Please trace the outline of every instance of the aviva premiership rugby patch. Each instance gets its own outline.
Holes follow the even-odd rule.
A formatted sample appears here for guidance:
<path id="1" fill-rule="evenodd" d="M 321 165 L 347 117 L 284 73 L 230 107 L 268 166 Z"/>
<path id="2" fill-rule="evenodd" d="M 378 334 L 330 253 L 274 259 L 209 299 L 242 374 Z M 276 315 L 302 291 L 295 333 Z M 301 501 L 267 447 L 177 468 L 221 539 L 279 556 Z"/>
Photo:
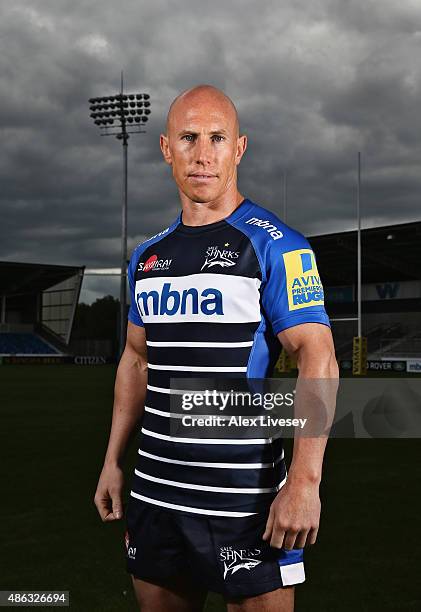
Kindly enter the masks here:
<path id="1" fill-rule="evenodd" d="M 323 305 L 324 301 L 324 296 L 323 289 L 318 272 L 313 251 L 309 249 L 301 249 L 289 252 L 283 254 L 286 273 L 286 284 L 289 310 L 292 311 L 311 306 Z"/>

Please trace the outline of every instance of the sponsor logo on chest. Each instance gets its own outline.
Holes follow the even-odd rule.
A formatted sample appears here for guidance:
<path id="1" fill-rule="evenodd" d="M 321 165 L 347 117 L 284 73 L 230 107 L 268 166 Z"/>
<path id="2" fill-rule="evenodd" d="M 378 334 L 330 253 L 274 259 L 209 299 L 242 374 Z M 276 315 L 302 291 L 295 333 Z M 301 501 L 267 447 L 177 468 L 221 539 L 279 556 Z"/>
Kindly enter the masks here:
<path id="1" fill-rule="evenodd" d="M 185 276 L 166 277 L 162 276 L 147 276 L 136 281 L 135 292 L 135 298 L 137 307 L 142 320 L 147 323 L 186 322 L 251 322 L 260 320 L 260 296 L 259 289 L 261 281 L 259 279 L 226 274 L 202 272 Z"/>
<path id="2" fill-rule="evenodd" d="M 145 262 L 139 262 L 138 267 L 138 271 L 146 273 L 156 270 L 165 271 L 169 270 L 173 259 L 159 259 L 158 255 L 154 254 L 149 257 Z"/>
<path id="3" fill-rule="evenodd" d="M 208 287 L 199 292 L 197 288 L 193 287 L 180 291 L 171 287 L 171 282 L 163 282 L 161 293 L 155 290 L 149 291 L 140 291 L 137 295 L 137 299 L 138 307 L 143 316 L 149 316 L 151 312 L 155 315 L 174 315 L 178 313 L 185 314 L 189 311 L 192 314 L 198 314 L 199 311 L 206 315 L 210 315 L 214 313 L 223 315 L 223 300 L 221 291 L 213 287 Z"/>
<path id="4" fill-rule="evenodd" d="M 236 264 L 240 254 L 238 251 L 234 251 L 229 249 L 230 243 L 225 243 L 223 249 L 215 245 L 208 247 L 206 251 L 206 258 L 201 268 L 201 270 L 207 269 L 212 267 L 219 266 L 223 268 L 231 268 Z"/>

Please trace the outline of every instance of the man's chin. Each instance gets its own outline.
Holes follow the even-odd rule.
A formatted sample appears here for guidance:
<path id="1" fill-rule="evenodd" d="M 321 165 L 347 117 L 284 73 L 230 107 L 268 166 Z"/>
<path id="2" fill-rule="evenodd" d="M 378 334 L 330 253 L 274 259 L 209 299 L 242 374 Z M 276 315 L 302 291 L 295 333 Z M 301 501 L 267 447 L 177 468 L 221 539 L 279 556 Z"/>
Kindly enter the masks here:
<path id="1" fill-rule="evenodd" d="M 192 190 L 185 190 L 187 191 L 182 190 L 187 197 L 194 202 L 199 203 L 207 203 L 216 200 L 220 194 L 214 190 L 203 187 L 198 189 Z"/>

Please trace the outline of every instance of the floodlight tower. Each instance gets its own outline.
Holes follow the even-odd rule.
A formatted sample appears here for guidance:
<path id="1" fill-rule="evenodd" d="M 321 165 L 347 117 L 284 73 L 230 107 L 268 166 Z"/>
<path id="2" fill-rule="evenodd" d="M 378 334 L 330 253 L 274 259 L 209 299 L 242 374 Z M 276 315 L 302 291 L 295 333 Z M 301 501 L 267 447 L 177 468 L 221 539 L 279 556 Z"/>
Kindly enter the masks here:
<path id="1" fill-rule="evenodd" d="M 129 134 L 146 133 L 141 128 L 145 125 L 151 112 L 150 107 L 150 95 L 146 93 L 140 93 L 124 94 L 123 73 L 121 73 L 121 89 L 119 94 L 89 99 L 92 120 L 101 129 L 101 136 L 113 136 L 122 141 L 123 149 L 123 186 L 122 209 L 121 258 L 120 308 L 119 358 L 125 347 L 126 328 L 126 306 L 127 298 L 126 294 L 127 260 L 127 200 L 128 166 L 127 162 Z"/>

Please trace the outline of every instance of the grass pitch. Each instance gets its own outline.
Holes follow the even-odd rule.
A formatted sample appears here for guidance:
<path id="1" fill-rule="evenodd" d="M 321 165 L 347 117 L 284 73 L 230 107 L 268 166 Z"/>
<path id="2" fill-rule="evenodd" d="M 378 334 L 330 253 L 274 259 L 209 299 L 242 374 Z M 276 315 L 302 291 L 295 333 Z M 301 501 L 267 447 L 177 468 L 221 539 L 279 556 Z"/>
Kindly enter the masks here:
<path id="1" fill-rule="evenodd" d="M 0 366 L 1 417 L 0 438 L 1 458 L 0 589 L 69 590 L 72 610 L 89 612 L 137 610 L 128 575 L 125 571 L 123 542 L 124 522 L 104 525 L 96 514 L 93 498 L 106 446 L 111 414 L 115 366 L 23 366 Z M 318 543 L 306 553 L 307 582 L 296 589 L 296 611 L 328 612 L 415 611 L 421 610 L 421 591 L 419 575 L 421 565 L 419 508 L 421 469 L 419 440 L 336 440 L 329 441 L 321 490 L 322 517 Z M 222 612 L 225 607 L 220 597 L 210 593 L 205 612 Z M 127 474 L 131 472 L 136 449 L 134 444 L 127 458 Z M 287 455 L 292 447 L 286 440 Z"/>

